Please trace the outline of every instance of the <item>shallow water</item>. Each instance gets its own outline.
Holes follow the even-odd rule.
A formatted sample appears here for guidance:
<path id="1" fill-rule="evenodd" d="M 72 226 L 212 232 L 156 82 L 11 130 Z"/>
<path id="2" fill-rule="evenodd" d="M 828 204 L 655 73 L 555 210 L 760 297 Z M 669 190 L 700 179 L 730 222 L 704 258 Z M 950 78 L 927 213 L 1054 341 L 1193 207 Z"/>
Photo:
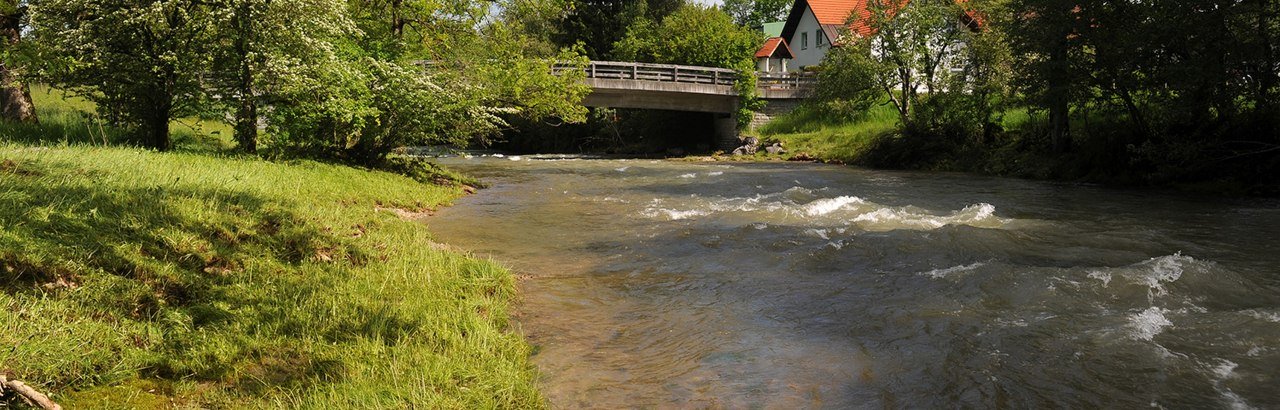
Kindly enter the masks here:
<path id="1" fill-rule="evenodd" d="M 1280 268 L 1280 205 L 1273 202 L 1190 199 L 1172 195 L 950 174 L 885 172 L 814 164 L 726 164 L 630 160 L 592 160 L 525 157 L 442 158 L 442 163 L 478 176 L 493 185 L 426 220 L 439 240 L 500 260 L 521 275 L 518 322 L 538 351 L 533 359 L 543 374 L 543 390 L 555 407 L 721 407 L 739 408 L 958 407 L 1280 407 Z"/>

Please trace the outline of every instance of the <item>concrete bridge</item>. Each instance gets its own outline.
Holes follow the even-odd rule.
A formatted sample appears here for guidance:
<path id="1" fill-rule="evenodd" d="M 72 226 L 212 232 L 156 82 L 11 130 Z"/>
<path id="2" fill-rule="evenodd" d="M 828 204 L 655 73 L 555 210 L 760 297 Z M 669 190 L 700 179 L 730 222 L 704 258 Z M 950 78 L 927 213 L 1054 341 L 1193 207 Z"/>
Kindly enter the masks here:
<path id="1" fill-rule="evenodd" d="M 585 67 L 586 83 L 593 91 L 582 101 L 585 106 L 702 112 L 713 113 L 718 148 L 731 148 L 737 145 L 737 127 L 734 115 L 738 111 L 739 94 L 735 87 L 739 79 L 738 73 L 734 70 L 720 68 L 626 62 L 592 61 Z M 765 100 L 767 105 L 789 105 L 810 95 L 814 80 L 812 76 L 760 73 L 757 77 L 757 94 Z"/>

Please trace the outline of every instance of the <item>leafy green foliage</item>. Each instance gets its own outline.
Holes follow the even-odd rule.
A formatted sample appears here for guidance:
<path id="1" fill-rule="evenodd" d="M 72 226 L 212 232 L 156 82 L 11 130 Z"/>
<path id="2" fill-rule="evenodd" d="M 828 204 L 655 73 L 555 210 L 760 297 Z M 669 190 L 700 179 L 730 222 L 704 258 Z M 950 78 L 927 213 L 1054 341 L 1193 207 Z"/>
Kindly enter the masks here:
<path id="1" fill-rule="evenodd" d="M 765 23 L 786 20 L 793 4 L 792 0 L 723 0 L 722 9 L 733 18 L 737 24 L 750 28 L 759 28 Z"/>
<path id="2" fill-rule="evenodd" d="M 656 24 L 643 20 L 629 28 L 626 35 L 615 44 L 615 53 L 621 60 L 728 68 L 738 70 L 740 78 L 734 87 L 742 97 L 737 118 L 740 125 L 744 125 L 750 120 L 752 111 L 761 107 L 756 92 L 754 53 L 764 39 L 759 32 L 737 25 L 720 9 L 695 5 L 685 5 Z"/>
<path id="3" fill-rule="evenodd" d="M 213 8 L 195 0 L 38 0 L 30 4 L 35 35 L 56 59 L 48 62 L 47 80 L 97 102 L 105 117 L 134 131 L 149 146 L 163 151 L 172 148 L 168 123 L 174 118 L 196 113 L 204 97 L 202 77 L 211 63 L 209 46 L 214 43 Z"/>
<path id="4" fill-rule="evenodd" d="M 338 0 L 224 0 L 213 16 L 218 28 L 219 47 L 215 48 L 213 84 L 207 91 L 219 96 L 226 109 L 235 113 L 235 133 L 240 149 L 255 153 L 257 145 L 260 106 L 285 99 L 278 91 L 289 87 L 287 81 L 303 81 L 309 66 L 333 64 L 337 57 L 336 43 L 359 32 L 347 15 L 345 2 Z"/>
<path id="5" fill-rule="evenodd" d="M 553 41 L 563 47 L 580 45 L 585 55 L 592 60 L 621 60 L 626 59 L 614 51 L 615 44 L 625 36 L 630 28 L 637 24 L 660 22 L 667 16 L 679 9 L 684 4 L 684 0 L 632 0 L 628 1 L 608 0 L 567 0 L 566 12 L 558 25 L 558 29 L 553 35 Z"/>
<path id="6" fill-rule="evenodd" d="M 826 111 L 839 116 L 850 117 L 867 109 L 874 104 L 884 101 L 884 89 L 876 74 L 882 70 L 878 63 L 871 55 L 865 40 L 858 39 L 858 43 L 853 43 L 831 49 L 817 70 L 817 85 L 815 89 L 815 99 Z"/>
<path id="7" fill-rule="evenodd" d="M 831 51 L 820 67 L 817 99 L 829 110 L 842 113 L 845 117 L 885 100 L 897 109 L 904 132 L 917 138 L 944 137 L 947 141 L 959 142 L 977 135 L 988 137 L 995 131 L 996 114 L 1008 94 L 1009 54 L 1000 30 L 987 27 L 980 30 L 971 13 L 951 0 L 922 0 L 904 4 L 897 2 L 872 2 L 872 18 L 863 22 L 869 29 L 869 35 L 850 34 L 841 39 L 842 46 Z"/>
<path id="8" fill-rule="evenodd" d="M 753 54 L 763 40 L 762 35 L 749 29 L 735 25 L 728 15 L 717 9 L 695 5 L 686 5 L 655 24 L 647 21 L 642 21 L 628 28 L 625 35 L 615 46 L 615 55 L 621 60 L 741 69 L 754 66 Z"/>

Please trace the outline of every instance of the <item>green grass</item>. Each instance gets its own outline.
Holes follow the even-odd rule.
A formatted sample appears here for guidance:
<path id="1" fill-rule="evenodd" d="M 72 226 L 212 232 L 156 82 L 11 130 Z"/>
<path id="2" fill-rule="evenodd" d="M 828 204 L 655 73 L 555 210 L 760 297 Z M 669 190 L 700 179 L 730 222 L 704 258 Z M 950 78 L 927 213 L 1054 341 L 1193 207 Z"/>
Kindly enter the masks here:
<path id="1" fill-rule="evenodd" d="M 39 107 L 48 140 L 30 140 L 39 127 L 6 125 L 3 130 L 29 133 L 0 143 L 0 311 L 0 371 L 48 393 L 68 408 L 281 408 L 442 408 L 543 407 L 528 346 L 509 326 L 507 308 L 514 296 L 513 276 L 500 266 L 436 246 L 424 225 L 401 217 L 407 212 L 426 212 L 460 195 L 460 188 L 425 184 L 400 175 L 308 161 L 274 162 L 210 151 L 219 137 L 207 131 L 172 154 L 94 143 L 76 128 L 93 122 L 74 99 Z"/>
<path id="2" fill-rule="evenodd" d="M 93 102 L 60 90 L 41 85 L 33 85 L 30 90 L 40 124 L 19 124 L 0 122 L 0 141 L 20 142 L 40 145 L 73 144 L 102 146 L 137 145 L 125 131 L 111 126 L 98 115 Z M 171 133 L 176 147 L 181 150 L 194 151 L 221 151 L 233 147 L 232 127 L 223 121 L 191 117 L 175 120 L 171 126 Z"/>
<path id="3" fill-rule="evenodd" d="M 899 124 L 898 115 L 893 106 L 877 105 L 864 113 L 848 118 L 838 118 L 825 114 L 821 109 L 811 106 L 803 106 L 785 115 L 778 117 L 760 129 L 761 139 L 767 141 L 781 141 L 791 157 L 807 157 L 840 162 L 854 162 L 879 137 L 893 132 Z"/>

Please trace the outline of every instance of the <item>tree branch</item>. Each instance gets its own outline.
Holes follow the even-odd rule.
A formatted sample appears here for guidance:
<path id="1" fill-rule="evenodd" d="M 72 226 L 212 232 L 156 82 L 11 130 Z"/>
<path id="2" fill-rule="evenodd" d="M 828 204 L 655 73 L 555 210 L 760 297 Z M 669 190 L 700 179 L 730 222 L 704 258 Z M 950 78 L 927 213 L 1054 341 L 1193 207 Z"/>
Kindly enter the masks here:
<path id="1" fill-rule="evenodd" d="M 45 395 L 39 392 L 22 382 L 17 380 L 8 380 L 5 375 L 0 374 L 0 395 L 3 395 L 5 388 L 12 390 L 35 405 L 45 410 L 61 410 L 61 406 L 54 402 Z"/>

